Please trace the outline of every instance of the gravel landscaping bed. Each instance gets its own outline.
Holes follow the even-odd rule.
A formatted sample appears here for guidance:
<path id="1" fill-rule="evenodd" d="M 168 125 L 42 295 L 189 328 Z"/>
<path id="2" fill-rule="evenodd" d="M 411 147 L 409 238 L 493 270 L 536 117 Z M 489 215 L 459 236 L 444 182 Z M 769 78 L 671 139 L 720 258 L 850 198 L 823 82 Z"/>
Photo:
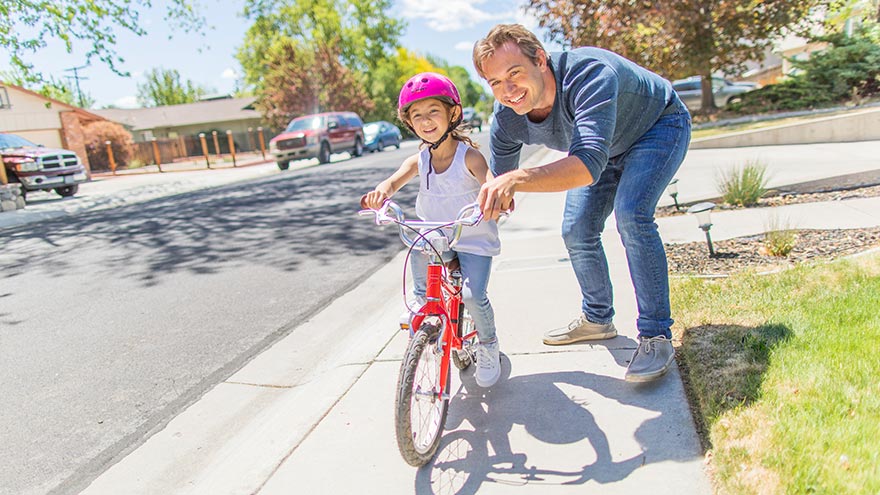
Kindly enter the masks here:
<path id="1" fill-rule="evenodd" d="M 861 229 L 841 229 L 825 230 L 797 229 L 794 249 L 785 257 L 773 256 L 767 252 L 763 234 L 718 241 L 712 240 L 716 256 L 709 257 L 706 241 L 665 245 L 670 273 L 674 275 L 724 275 L 748 269 L 763 272 L 792 266 L 798 263 L 813 261 L 827 261 L 880 247 L 880 227 Z M 771 195 L 760 199 L 758 207 L 770 207 L 809 202 L 840 201 L 849 199 L 880 196 L 880 185 L 845 190 L 811 193 L 783 194 Z M 657 208 L 656 218 L 685 214 L 686 206 L 679 212 L 671 206 Z M 719 204 L 717 209 L 738 209 L 725 204 Z"/>

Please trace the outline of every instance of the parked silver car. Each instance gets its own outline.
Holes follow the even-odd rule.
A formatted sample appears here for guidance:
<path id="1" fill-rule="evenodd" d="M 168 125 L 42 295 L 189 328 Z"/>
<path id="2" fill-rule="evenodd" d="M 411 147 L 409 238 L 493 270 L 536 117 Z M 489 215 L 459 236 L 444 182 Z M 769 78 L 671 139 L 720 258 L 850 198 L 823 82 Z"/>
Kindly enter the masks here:
<path id="1" fill-rule="evenodd" d="M 758 88 L 758 84 L 749 82 L 732 82 L 726 79 L 718 77 L 712 77 L 712 88 L 714 97 L 715 105 L 720 108 L 740 99 L 742 94 Z M 682 100 L 690 110 L 700 110 L 702 99 L 701 76 L 693 76 L 689 78 L 673 81 L 673 88 Z"/>

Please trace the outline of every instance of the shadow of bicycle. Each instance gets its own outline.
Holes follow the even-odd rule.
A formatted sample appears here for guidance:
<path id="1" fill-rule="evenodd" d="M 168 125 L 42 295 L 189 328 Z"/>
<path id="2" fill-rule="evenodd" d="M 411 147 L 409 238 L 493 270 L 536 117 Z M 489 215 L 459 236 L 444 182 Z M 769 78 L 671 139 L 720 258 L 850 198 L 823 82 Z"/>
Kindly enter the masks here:
<path id="1" fill-rule="evenodd" d="M 482 391 L 474 382 L 472 372 L 461 373 L 462 387 L 451 400 L 445 433 L 437 453 L 431 463 L 419 469 L 415 482 L 416 494 L 469 495 L 478 493 L 485 483 L 515 487 L 529 484 L 552 485 L 583 485 L 589 481 L 604 484 L 622 480 L 635 470 L 647 463 L 668 460 L 692 460 L 692 455 L 684 456 L 675 449 L 663 449 L 662 434 L 670 426 L 654 421 L 663 415 L 655 405 L 657 396 L 666 390 L 662 380 L 655 385 L 637 387 L 615 378 L 579 371 L 541 373 L 510 378 L 510 360 L 502 354 L 503 375 L 497 386 Z M 635 439 L 640 445 L 612 448 L 607 435 L 590 410 L 590 400 L 572 391 L 580 388 L 644 411 L 645 420 L 637 426 Z M 511 446 L 511 438 L 516 439 L 519 452 Z M 528 434 L 526 440 L 515 428 Z M 530 461 L 529 455 L 544 460 Z"/>

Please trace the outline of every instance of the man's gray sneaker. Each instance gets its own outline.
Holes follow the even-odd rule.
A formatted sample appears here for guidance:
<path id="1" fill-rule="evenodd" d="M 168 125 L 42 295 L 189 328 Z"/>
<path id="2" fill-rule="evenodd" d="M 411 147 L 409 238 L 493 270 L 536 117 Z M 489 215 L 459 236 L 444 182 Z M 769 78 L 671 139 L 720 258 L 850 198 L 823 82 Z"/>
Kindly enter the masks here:
<path id="1" fill-rule="evenodd" d="M 490 387 L 496 383 L 501 374 L 500 354 L 498 341 L 496 340 L 487 344 L 479 343 L 476 346 L 476 365 L 475 378 L 477 385 L 484 388 Z"/>
<path id="2" fill-rule="evenodd" d="M 545 333 L 543 340 L 544 344 L 551 345 L 564 345 L 583 341 L 609 339 L 616 336 L 617 332 L 612 322 L 605 324 L 596 323 L 589 321 L 583 314 L 574 320 L 566 327 L 555 329 Z"/>
<path id="3" fill-rule="evenodd" d="M 661 377 L 667 372 L 674 359 L 674 350 L 671 340 L 664 336 L 649 337 L 640 337 L 640 342 L 632 358 L 625 375 L 625 380 L 629 382 L 648 382 Z"/>

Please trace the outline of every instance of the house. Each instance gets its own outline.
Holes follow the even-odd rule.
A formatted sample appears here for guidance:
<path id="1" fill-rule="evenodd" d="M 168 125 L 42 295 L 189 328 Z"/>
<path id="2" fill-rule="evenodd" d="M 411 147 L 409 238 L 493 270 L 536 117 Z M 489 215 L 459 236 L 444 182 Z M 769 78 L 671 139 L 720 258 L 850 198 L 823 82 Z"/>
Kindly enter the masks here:
<path id="1" fill-rule="evenodd" d="M 256 98 L 235 98 L 227 96 L 193 103 L 134 109 L 111 109 L 95 110 L 96 113 L 110 120 L 121 123 L 132 132 L 135 142 L 145 142 L 154 139 L 172 139 L 188 136 L 197 136 L 200 132 L 209 134 L 213 131 L 224 133 L 229 130 L 236 134 L 246 134 L 249 130 L 262 126 L 262 115 L 252 106 Z"/>
<path id="2" fill-rule="evenodd" d="M 85 140 L 83 126 L 91 122 L 108 119 L 99 115 L 48 97 L 16 85 L 0 82 L 0 132 L 13 133 L 31 141 L 52 148 L 61 148 L 74 151 L 89 171 L 91 171 L 85 147 Z"/>

